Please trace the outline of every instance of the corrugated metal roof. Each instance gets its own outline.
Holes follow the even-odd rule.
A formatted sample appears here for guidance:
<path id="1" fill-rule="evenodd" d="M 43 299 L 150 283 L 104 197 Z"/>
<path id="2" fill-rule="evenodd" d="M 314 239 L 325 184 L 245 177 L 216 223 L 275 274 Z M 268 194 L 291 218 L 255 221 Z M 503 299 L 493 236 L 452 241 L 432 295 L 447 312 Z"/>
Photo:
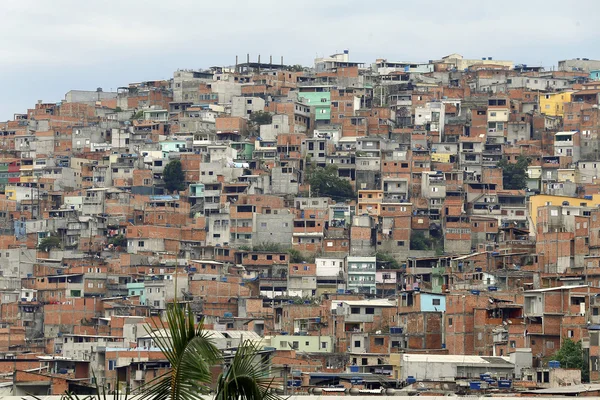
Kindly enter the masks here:
<path id="1" fill-rule="evenodd" d="M 583 288 L 590 287 L 587 285 L 575 285 L 571 286 L 565 285 L 564 286 L 548 288 L 536 289 L 528 290 L 523 293 L 537 293 L 553 291 L 578 288 Z"/>
<path id="2" fill-rule="evenodd" d="M 332 305 L 336 303 L 344 303 L 350 306 L 358 306 L 381 307 L 395 307 L 397 303 L 386 300 L 377 299 L 373 300 L 333 300 Z"/>
<path id="3" fill-rule="evenodd" d="M 486 357 L 462 355 L 448 355 L 426 354 L 403 354 L 402 357 L 403 362 L 417 362 L 440 363 L 472 364 L 504 364 L 512 366 L 508 357 Z"/>

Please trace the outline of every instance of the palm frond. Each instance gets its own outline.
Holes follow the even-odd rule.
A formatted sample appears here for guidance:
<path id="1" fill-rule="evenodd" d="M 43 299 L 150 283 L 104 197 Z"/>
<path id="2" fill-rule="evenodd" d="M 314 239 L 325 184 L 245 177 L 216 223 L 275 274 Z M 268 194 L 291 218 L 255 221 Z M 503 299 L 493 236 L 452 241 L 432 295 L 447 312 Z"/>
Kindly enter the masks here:
<path id="1" fill-rule="evenodd" d="M 275 393 L 272 387 L 274 380 L 270 375 L 271 370 L 270 363 L 265 363 L 262 361 L 259 347 L 247 339 L 237 350 L 233 358 L 222 374 L 218 377 L 217 389 L 215 400 L 279 400 L 282 398 Z"/>
<path id="2" fill-rule="evenodd" d="M 211 378 L 210 367 L 221 360 L 221 353 L 216 347 L 210 337 L 210 333 L 205 330 L 202 324 L 195 326 L 194 316 L 190 310 L 175 303 L 168 309 L 166 314 L 167 326 L 161 321 L 156 330 L 149 333 L 156 344 L 164 354 L 171 366 L 170 370 L 164 374 L 152 380 L 141 388 L 141 399 L 166 400 L 170 399 L 193 400 L 200 399 L 202 395 L 207 393 Z"/>

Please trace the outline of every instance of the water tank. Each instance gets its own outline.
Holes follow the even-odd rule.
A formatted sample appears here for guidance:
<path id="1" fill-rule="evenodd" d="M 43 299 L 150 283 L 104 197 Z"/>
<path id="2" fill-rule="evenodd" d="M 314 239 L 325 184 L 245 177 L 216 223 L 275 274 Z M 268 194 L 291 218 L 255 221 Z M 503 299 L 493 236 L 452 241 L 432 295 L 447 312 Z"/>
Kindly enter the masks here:
<path id="1" fill-rule="evenodd" d="M 556 368 L 560 368 L 560 361 L 553 360 L 548 362 L 548 367 L 553 369 Z"/>
<path id="2" fill-rule="evenodd" d="M 468 383 L 471 390 L 481 390 L 481 382 L 479 381 L 472 381 Z"/>
<path id="3" fill-rule="evenodd" d="M 511 388 L 512 384 L 512 381 L 508 380 L 499 380 L 498 383 L 498 388 Z"/>

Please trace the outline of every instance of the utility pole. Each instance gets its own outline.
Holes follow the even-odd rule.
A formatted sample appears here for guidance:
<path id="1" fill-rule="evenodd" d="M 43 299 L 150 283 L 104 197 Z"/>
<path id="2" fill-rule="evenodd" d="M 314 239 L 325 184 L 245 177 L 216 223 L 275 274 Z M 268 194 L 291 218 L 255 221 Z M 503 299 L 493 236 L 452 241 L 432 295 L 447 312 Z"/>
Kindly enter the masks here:
<path id="1" fill-rule="evenodd" d="M 284 393 L 284 396 L 287 396 L 288 392 L 287 386 L 288 380 L 288 364 L 284 364 L 283 368 L 284 376 L 284 385 L 283 389 Z"/>

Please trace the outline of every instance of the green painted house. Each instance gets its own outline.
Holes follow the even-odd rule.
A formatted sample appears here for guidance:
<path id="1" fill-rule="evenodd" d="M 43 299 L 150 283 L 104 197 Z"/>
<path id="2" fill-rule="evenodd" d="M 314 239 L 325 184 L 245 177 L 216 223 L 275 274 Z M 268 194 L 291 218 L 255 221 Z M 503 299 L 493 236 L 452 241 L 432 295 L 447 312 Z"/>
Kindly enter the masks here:
<path id="1" fill-rule="evenodd" d="M 331 117 L 331 93 L 328 91 L 319 91 L 309 92 L 301 91 L 298 96 L 302 99 L 302 102 L 312 107 L 315 107 L 315 119 L 317 122 L 330 121 Z"/>

